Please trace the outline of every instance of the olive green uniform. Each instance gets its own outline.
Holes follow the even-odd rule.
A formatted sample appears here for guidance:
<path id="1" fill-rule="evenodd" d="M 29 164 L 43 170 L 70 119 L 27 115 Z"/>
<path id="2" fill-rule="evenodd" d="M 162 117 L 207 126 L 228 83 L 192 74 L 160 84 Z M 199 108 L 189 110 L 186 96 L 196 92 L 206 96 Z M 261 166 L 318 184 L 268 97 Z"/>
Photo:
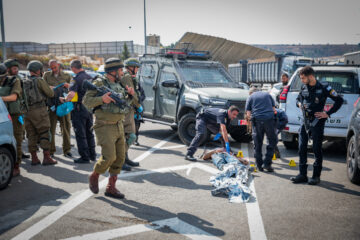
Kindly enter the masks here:
<path id="1" fill-rule="evenodd" d="M 33 105 L 28 105 L 28 110 L 25 116 L 25 126 L 28 136 L 28 144 L 29 152 L 37 152 L 37 144 L 40 140 L 40 147 L 45 151 L 50 151 L 50 138 L 51 140 L 50 131 L 50 123 L 49 116 L 46 105 L 46 97 L 53 97 L 54 93 L 47 83 L 40 77 L 31 76 L 31 78 L 34 82 L 36 78 L 38 91 L 43 97 L 43 101 L 40 102 Z"/>
<path id="2" fill-rule="evenodd" d="M 21 164 L 22 152 L 23 131 L 23 127 L 18 118 L 22 115 L 22 110 L 21 101 L 22 95 L 21 80 L 16 76 L 12 76 L 4 79 L 4 80 L 0 85 L 0 96 L 8 96 L 13 94 L 17 94 L 17 100 L 13 102 L 5 102 L 5 106 L 6 105 L 12 119 L 13 127 L 13 133 L 16 140 L 16 144 L 17 158 L 16 163 Z"/>
<path id="3" fill-rule="evenodd" d="M 97 91 L 93 90 L 88 90 L 83 99 L 83 104 L 89 109 L 95 108 L 95 116 L 96 118 L 94 126 L 97 141 L 97 145 L 101 146 L 101 156 L 97 161 L 94 167 L 94 172 L 100 174 L 104 173 L 108 170 L 111 175 L 119 174 L 124 163 L 125 159 L 125 141 L 123 123 L 125 114 L 129 109 L 122 109 L 115 105 L 114 103 L 104 104 L 102 100 L 102 96 L 97 96 Z M 106 77 L 102 78 L 98 78 L 93 84 L 99 87 L 106 85 L 105 86 L 125 96 L 126 96 L 125 90 L 118 81 L 113 83 Z"/>
<path id="4" fill-rule="evenodd" d="M 54 154 L 56 152 L 55 141 L 55 134 L 57 122 L 58 121 L 60 122 L 60 126 L 63 138 L 63 142 L 62 147 L 64 155 L 65 154 L 69 152 L 70 152 L 71 148 L 70 136 L 71 122 L 70 113 L 62 117 L 58 117 L 55 112 L 54 112 L 49 109 L 50 128 L 51 136 L 51 141 L 50 154 Z M 70 74 L 60 71 L 58 76 L 55 76 L 52 71 L 49 71 L 44 73 L 43 79 L 51 86 L 56 86 L 63 83 L 70 83 L 70 82 L 72 78 Z"/>

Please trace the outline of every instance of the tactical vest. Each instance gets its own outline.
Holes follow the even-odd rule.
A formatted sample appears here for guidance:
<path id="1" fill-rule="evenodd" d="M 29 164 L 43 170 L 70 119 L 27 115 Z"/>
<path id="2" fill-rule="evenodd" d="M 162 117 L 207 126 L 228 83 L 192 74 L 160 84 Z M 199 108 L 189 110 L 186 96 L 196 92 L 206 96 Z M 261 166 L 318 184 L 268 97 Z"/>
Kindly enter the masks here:
<path id="1" fill-rule="evenodd" d="M 101 109 L 105 112 L 107 112 L 115 114 L 127 114 L 129 111 L 129 107 L 127 107 L 122 109 L 112 102 L 108 104 L 103 104 L 101 105 Z M 105 79 L 101 79 L 101 80 L 104 85 L 105 86 L 109 88 L 115 92 L 120 93 L 124 96 L 126 96 L 126 93 L 124 88 L 123 88 L 119 82 L 111 83 L 107 82 L 109 81 Z"/>
<path id="2" fill-rule="evenodd" d="M 28 109 L 31 108 L 36 108 L 46 106 L 46 97 L 39 91 L 37 83 L 38 83 L 39 77 L 32 76 L 29 78 L 25 78 L 23 82 L 23 88 L 25 103 Z"/>
<path id="3" fill-rule="evenodd" d="M 5 79 L 5 83 L 4 86 L 0 86 L 0 96 L 9 96 L 11 93 L 13 86 L 16 81 L 16 76 L 12 76 L 14 77 L 8 77 Z M 16 101 L 8 102 L 4 102 L 6 106 L 9 113 L 12 114 L 20 114 L 22 113 L 21 109 L 21 100 L 19 96 L 18 96 Z"/>

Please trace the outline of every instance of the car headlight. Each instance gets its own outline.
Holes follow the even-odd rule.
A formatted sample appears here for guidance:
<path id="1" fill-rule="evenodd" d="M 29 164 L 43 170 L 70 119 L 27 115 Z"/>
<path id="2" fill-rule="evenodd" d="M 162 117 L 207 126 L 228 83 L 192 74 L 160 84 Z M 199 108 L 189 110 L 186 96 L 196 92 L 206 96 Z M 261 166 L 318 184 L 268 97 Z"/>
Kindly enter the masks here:
<path id="1" fill-rule="evenodd" d="M 227 104 L 227 100 L 221 99 L 210 98 L 208 97 L 199 95 L 199 99 L 202 104 L 207 105 L 220 105 L 222 106 Z"/>

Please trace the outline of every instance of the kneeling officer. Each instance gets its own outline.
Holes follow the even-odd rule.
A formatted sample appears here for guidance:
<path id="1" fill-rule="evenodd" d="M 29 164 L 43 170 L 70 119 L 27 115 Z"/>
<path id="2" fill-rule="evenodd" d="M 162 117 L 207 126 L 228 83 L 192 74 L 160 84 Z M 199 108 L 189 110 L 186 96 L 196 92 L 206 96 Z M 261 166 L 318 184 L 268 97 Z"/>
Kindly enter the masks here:
<path id="1" fill-rule="evenodd" d="M 116 58 L 111 58 L 105 61 L 105 74 L 104 78 L 97 78 L 93 83 L 98 87 L 106 87 L 119 94 L 127 102 L 127 106 L 121 109 L 110 96 L 110 92 L 106 93 L 102 96 L 98 96 L 98 91 L 94 90 L 88 90 L 84 96 L 83 103 L 88 109 L 93 109 L 96 117 L 94 128 L 97 140 L 97 144 L 101 146 L 101 157 L 97 160 L 92 173 L 89 177 L 89 187 L 92 192 L 96 194 L 99 190 L 98 183 L 99 175 L 109 171 L 110 175 L 108 185 L 107 184 L 105 195 L 116 198 L 124 198 L 124 194 L 120 193 L 116 188 L 117 175 L 121 173 L 120 172 L 125 160 L 125 138 L 123 124 L 125 115 L 129 110 L 129 105 L 132 100 L 132 96 L 134 93 L 134 89 L 127 87 L 123 88 L 120 82 L 124 66 L 120 59 Z"/>

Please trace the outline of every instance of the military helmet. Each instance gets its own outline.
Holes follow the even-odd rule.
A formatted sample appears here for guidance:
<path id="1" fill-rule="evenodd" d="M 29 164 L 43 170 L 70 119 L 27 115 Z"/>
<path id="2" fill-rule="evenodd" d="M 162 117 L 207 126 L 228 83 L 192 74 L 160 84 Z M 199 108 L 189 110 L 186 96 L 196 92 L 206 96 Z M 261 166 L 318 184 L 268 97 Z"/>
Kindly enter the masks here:
<path id="1" fill-rule="evenodd" d="M 139 60 L 135 58 L 130 58 L 125 61 L 125 66 L 128 67 L 140 67 L 141 65 Z"/>
<path id="2" fill-rule="evenodd" d="M 7 73 L 7 68 L 5 64 L 0 64 L 0 77 L 5 77 Z"/>
<path id="3" fill-rule="evenodd" d="M 123 62 L 118 58 L 110 58 L 105 61 L 105 65 L 104 68 L 105 72 L 109 72 L 118 70 L 119 68 L 123 68 L 124 66 Z"/>
<path id="4" fill-rule="evenodd" d="M 11 68 L 11 67 L 15 66 L 19 67 L 19 64 L 17 60 L 15 59 L 6 59 L 8 60 L 4 61 L 4 63 L 7 68 Z"/>
<path id="5" fill-rule="evenodd" d="M 32 72 L 37 72 L 35 71 L 41 70 L 43 69 L 43 65 L 40 61 L 36 60 L 33 60 L 29 62 L 27 66 L 27 69 Z"/>

